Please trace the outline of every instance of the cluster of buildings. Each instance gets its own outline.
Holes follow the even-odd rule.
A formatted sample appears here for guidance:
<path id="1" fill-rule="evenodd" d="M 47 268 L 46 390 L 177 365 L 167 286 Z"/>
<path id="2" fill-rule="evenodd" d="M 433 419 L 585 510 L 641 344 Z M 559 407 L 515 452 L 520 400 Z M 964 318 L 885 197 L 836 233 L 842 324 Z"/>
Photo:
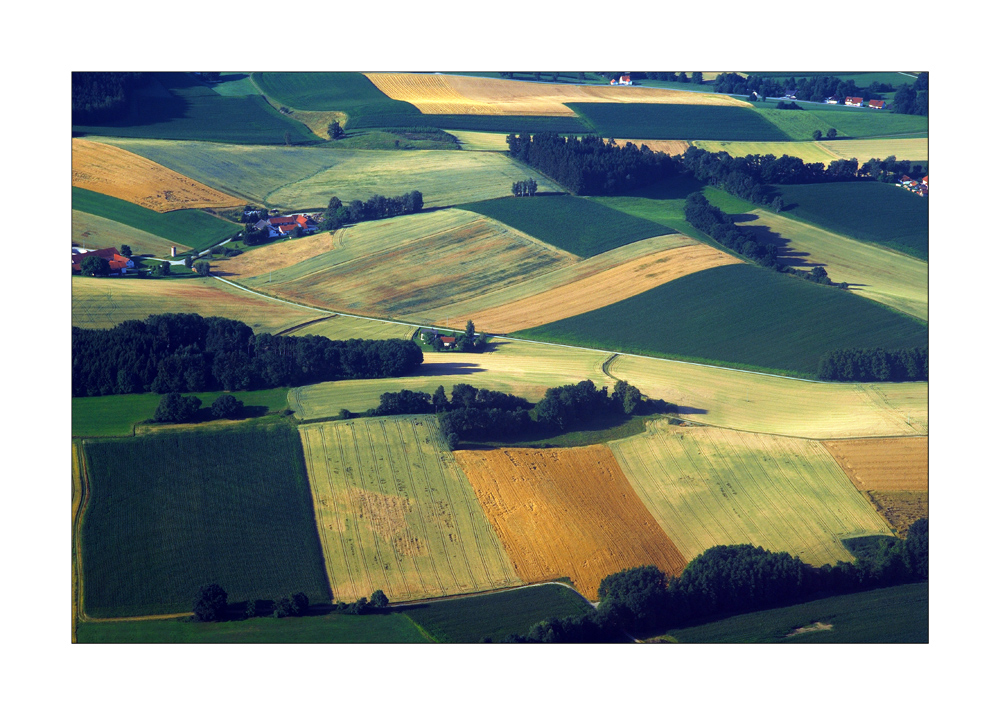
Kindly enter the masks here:
<path id="1" fill-rule="evenodd" d="M 622 85 L 631 86 L 633 83 L 631 79 L 629 74 L 625 74 L 620 76 L 619 80 L 612 78 L 610 82 L 611 85 Z"/>
<path id="2" fill-rule="evenodd" d="M 132 259 L 121 255 L 116 248 L 88 249 L 77 247 L 72 247 L 72 271 L 75 273 L 80 273 L 82 269 L 82 264 L 85 259 L 91 256 L 101 257 L 109 262 L 109 275 L 121 274 L 125 274 L 127 270 L 136 267 Z"/>
<path id="3" fill-rule="evenodd" d="M 865 106 L 864 102 L 865 100 L 861 97 L 845 97 L 844 102 L 845 106 L 861 107 Z M 868 101 L 867 107 L 875 109 L 884 109 L 886 101 L 873 99 Z M 836 98 L 832 97 L 826 100 L 827 103 L 837 103 Z"/>
<path id="4" fill-rule="evenodd" d="M 442 344 L 445 349 L 450 349 L 454 347 L 456 343 L 456 337 L 450 336 L 440 335 L 436 329 L 420 330 L 420 337 L 422 342 L 431 343 L 437 338 L 441 339 Z"/>
<path id="5" fill-rule="evenodd" d="M 318 226 L 312 217 L 304 214 L 294 214 L 296 215 L 274 216 L 259 220 L 251 227 L 258 231 L 267 229 L 269 238 L 285 237 L 295 234 L 296 229 L 301 228 L 304 234 L 312 233 L 318 230 Z"/>
<path id="6" fill-rule="evenodd" d="M 903 175 L 897 185 L 902 187 L 918 195 L 926 198 L 929 194 L 929 187 L 928 180 L 929 176 L 924 176 L 922 180 L 918 181 L 906 175 Z"/>

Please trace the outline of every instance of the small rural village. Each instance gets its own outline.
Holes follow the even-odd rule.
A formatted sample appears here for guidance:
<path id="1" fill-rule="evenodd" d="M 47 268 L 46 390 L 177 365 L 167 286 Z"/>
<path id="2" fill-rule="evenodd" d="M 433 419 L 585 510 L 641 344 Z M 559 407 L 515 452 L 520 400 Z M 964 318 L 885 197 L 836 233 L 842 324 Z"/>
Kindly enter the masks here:
<path id="1" fill-rule="evenodd" d="M 928 72 L 609 72 L 74 72 L 72 79 L 72 643 L 464 643 L 484 652 L 501 644 L 928 643 L 929 468 L 928 343 L 929 173 Z"/>

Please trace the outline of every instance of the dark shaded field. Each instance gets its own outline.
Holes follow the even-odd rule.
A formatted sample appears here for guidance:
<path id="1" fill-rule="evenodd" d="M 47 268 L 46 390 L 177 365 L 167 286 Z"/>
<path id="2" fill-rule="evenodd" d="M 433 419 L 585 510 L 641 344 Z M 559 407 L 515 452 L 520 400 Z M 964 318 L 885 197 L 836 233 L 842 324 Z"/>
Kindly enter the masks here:
<path id="1" fill-rule="evenodd" d="M 733 106 L 603 103 L 570 103 L 566 105 L 579 115 L 603 137 L 639 139 L 665 139 L 751 141 L 787 141 L 789 136 L 750 108 Z"/>

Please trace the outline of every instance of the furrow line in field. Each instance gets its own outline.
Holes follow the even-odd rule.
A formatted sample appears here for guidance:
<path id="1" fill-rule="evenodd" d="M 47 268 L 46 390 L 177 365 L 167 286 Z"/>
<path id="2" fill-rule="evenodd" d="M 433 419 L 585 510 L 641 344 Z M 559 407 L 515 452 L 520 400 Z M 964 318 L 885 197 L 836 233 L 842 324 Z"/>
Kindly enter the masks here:
<path id="1" fill-rule="evenodd" d="M 417 498 L 417 492 L 416 481 L 413 475 L 413 466 L 410 462 L 410 450 L 406 450 L 406 437 L 400 427 L 400 435 L 406 457 L 404 462 L 414 495 L 414 501 L 417 506 L 417 513 L 422 530 L 422 534 L 427 552 L 427 556 L 437 584 L 439 592 L 443 594 L 447 593 L 443 583 L 437 561 L 434 554 L 430 528 L 424 510 L 423 501 Z M 427 471 L 424 467 L 424 457 L 417 449 L 417 454 L 420 461 L 419 468 L 425 492 L 428 496 L 427 502 L 430 503 L 430 493 L 427 475 Z M 414 439 L 419 443 L 419 438 L 416 431 L 416 427 L 413 420 L 408 420 L 414 435 Z"/>
<path id="2" fill-rule="evenodd" d="M 497 588 L 497 582 L 491 574 L 477 528 L 477 521 L 475 517 L 477 510 L 481 508 L 477 501 L 474 508 L 469 499 L 469 489 L 463 488 L 465 486 L 460 484 L 459 489 L 462 495 L 466 510 L 466 514 L 470 517 L 470 529 L 472 532 L 479 558 L 483 568 L 483 572 L 491 588 Z M 468 484 L 463 471 L 462 473 L 462 479 Z M 455 467 L 461 471 L 460 467 L 456 462 Z M 471 566 L 470 568 L 470 574 L 472 574 Z"/>
<path id="3" fill-rule="evenodd" d="M 374 510 L 369 503 L 375 492 L 366 485 L 362 455 L 362 449 L 359 444 L 356 423 L 352 422 L 350 426 L 358 467 L 358 476 L 361 490 L 364 497 L 363 504 L 368 505 L 368 513 L 367 517 L 370 524 L 369 529 L 374 552 L 374 559 L 380 578 L 380 583 L 384 583 L 387 590 L 395 596 L 395 590 L 390 586 L 384 568 L 389 565 L 383 558 L 379 543 L 380 539 L 375 526 Z M 370 593 L 379 588 L 372 580 Z M 376 459 L 374 450 L 372 446 L 372 458 Z M 363 503 L 359 503 L 357 508 L 361 508 Z M 369 445 L 371 448 L 371 442 L 369 437 Z"/>
<path id="4" fill-rule="evenodd" d="M 409 521 L 404 516 L 404 530 L 407 542 L 410 546 L 410 556 L 420 587 L 420 591 L 423 595 L 429 592 L 427 586 L 424 582 L 422 571 L 417 561 L 417 555 L 419 540 L 413 537 Z M 406 494 L 405 485 L 401 478 L 397 480 L 395 476 L 395 471 L 392 467 L 392 450 L 389 449 L 390 470 L 393 475 L 393 483 L 396 495 L 406 500 L 407 513 L 413 513 L 415 500 Z M 399 425 L 399 420 L 392 421 L 395 426 L 404 468 L 409 472 L 404 440 Z M 386 420 L 382 420 L 381 424 L 387 445 L 390 439 L 386 429 Z M 401 477 L 403 470 L 399 470 Z"/>
<path id="5" fill-rule="evenodd" d="M 347 495 L 347 507 L 350 511 L 350 518 L 353 525 L 356 540 L 352 554 L 360 563 L 369 584 L 368 593 L 374 592 L 373 582 L 364 553 L 363 544 L 358 518 L 354 510 L 354 502 L 351 482 L 353 474 L 352 466 L 348 464 L 344 447 L 344 440 L 339 429 L 334 429 L 341 455 L 341 461 L 344 472 L 344 479 Z M 348 423 L 344 429 L 353 431 Z"/>
<path id="6" fill-rule="evenodd" d="M 380 495 L 385 492 L 380 488 L 383 482 L 383 477 L 378 465 L 379 460 L 376 450 L 376 445 L 371 433 L 371 422 L 365 420 L 365 429 L 372 455 L 376 486 Z M 412 595 L 400 560 L 400 556 L 390 534 L 386 533 L 389 549 L 392 553 L 397 568 L 401 589 L 405 591 L 408 598 Z M 385 453 L 389 468 L 389 475 L 390 481 L 392 476 L 391 457 L 391 451 L 384 427 L 384 422 L 379 420 L 385 440 Z M 376 544 L 379 535 L 376 530 Z M 376 515 L 373 508 L 373 517 Z M 372 490 L 372 494 L 377 493 Z"/>
<path id="7" fill-rule="evenodd" d="M 338 535 L 348 579 L 348 584 L 353 596 L 356 596 L 353 586 L 355 579 L 351 565 L 351 560 L 347 542 L 345 540 L 345 530 L 347 526 L 348 515 L 341 516 L 341 509 L 337 486 L 330 465 L 332 461 L 326 439 L 326 424 L 318 427 L 320 442 L 323 449 L 323 457 L 326 468 L 326 475 L 335 512 Z M 341 471 L 344 467 L 343 455 L 341 450 Z M 332 431 L 336 438 L 335 426 Z"/>

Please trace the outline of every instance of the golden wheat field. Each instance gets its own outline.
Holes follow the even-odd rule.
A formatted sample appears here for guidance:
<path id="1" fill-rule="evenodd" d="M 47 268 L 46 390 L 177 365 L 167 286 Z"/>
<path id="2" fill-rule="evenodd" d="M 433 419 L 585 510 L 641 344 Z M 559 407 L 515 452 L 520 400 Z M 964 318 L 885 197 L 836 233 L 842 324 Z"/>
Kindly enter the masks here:
<path id="1" fill-rule="evenodd" d="M 591 86 L 546 84 L 499 79 L 430 74 L 386 73 L 366 73 L 367 77 L 384 93 L 393 99 L 409 102 L 426 114 L 534 115 L 541 116 L 573 116 L 573 111 L 564 105 L 568 102 L 610 102 L 750 106 L 747 102 L 723 95 L 643 87 Z"/>
<path id="2" fill-rule="evenodd" d="M 785 551 L 815 566 L 852 560 L 841 538 L 890 533 L 888 528 L 865 497 L 858 492 L 820 442 L 706 427 L 678 427 L 661 420 L 647 424 L 645 433 L 608 444 L 638 495 L 685 558 L 690 560 L 712 546 L 747 543 L 777 552 Z"/>
<path id="3" fill-rule="evenodd" d="M 929 442 L 927 437 L 909 437 L 905 438 L 842 440 L 827 441 L 822 443 L 861 491 L 919 491 L 928 489 L 929 462 L 928 455 Z"/>
<path id="4" fill-rule="evenodd" d="M 159 212 L 189 208 L 221 208 L 241 205 L 243 201 L 212 188 L 138 155 L 109 144 L 93 142 L 80 138 L 72 138 L 72 185 L 119 198 Z"/>
<path id="5" fill-rule="evenodd" d="M 604 444 L 565 449 L 508 449 L 455 451 L 454 456 L 471 483 L 476 496 L 504 546 L 520 578 L 526 582 L 540 582 L 568 576 L 576 588 L 586 597 L 595 601 L 601 579 L 622 569 L 652 564 L 671 575 L 679 575 L 687 562 L 634 492 L 610 450 Z"/>

